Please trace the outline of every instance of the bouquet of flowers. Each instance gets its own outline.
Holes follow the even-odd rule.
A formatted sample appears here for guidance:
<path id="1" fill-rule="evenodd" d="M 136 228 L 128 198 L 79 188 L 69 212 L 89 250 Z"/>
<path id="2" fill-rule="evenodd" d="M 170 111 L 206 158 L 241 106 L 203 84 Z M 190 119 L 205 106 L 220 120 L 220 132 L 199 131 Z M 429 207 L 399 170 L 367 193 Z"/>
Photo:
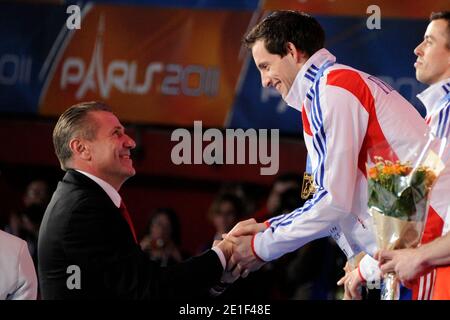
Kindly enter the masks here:
<path id="1" fill-rule="evenodd" d="M 398 161 L 394 162 L 377 157 L 374 167 L 368 168 L 368 202 L 369 212 L 373 219 L 376 239 L 379 249 L 398 249 L 416 247 L 420 241 L 426 219 L 428 195 L 439 172 L 434 164 L 424 165 L 431 162 L 432 157 L 428 157 L 424 164 L 413 167 L 410 162 L 404 162 Z M 399 298 L 399 283 L 394 274 L 388 274 L 384 276 L 381 292 L 381 300 L 394 300 Z"/>

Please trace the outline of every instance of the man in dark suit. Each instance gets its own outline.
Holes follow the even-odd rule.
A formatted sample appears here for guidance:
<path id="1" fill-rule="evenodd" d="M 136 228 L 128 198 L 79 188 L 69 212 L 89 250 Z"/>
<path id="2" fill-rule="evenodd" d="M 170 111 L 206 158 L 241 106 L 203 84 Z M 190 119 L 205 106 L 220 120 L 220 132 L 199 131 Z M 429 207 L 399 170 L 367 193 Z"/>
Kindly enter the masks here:
<path id="1" fill-rule="evenodd" d="M 54 147 L 62 168 L 66 173 L 63 179 L 58 185 L 48 206 L 41 226 L 38 247 L 40 285 L 43 299 L 178 299 L 202 297 L 220 280 L 232 251 L 232 244 L 224 240 L 203 254 L 172 267 L 161 268 L 150 261 L 139 248 L 131 220 L 118 192 L 124 182 L 135 173 L 129 151 L 135 147 L 135 142 L 124 132 L 124 128 L 108 106 L 94 101 L 73 106 L 63 113 L 56 124 L 53 134 Z"/>

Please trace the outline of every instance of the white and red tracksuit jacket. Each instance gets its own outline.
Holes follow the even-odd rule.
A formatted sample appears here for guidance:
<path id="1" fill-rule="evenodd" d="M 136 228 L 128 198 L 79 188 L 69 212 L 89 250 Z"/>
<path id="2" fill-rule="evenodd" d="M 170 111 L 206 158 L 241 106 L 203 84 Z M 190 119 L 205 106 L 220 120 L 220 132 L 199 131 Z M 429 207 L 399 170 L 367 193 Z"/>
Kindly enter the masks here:
<path id="1" fill-rule="evenodd" d="M 302 112 L 305 144 L 311 159 L 314 178 L 317 190 L 312 199 L 306 202 L 304 206 L 290 213 L 275 217 L 267 221 L 270 226 L 265 231 L 254 236 L 252 246 L 255 254 L 264 261 L 270 261 L 296 249 L 315 239 L 332 235 L 349 259 L 362 251 L 373 255 L 376 248 L 370 216 L 367 212 L 367 193 L 366 164 L 374 163 L 374 157 L 378 156 L 392 160 L 411 160 L 413 153 L 422 148 L 426 142 L 424 136 L 427 127 L 420 115 L 402 96 L 377 78 L 347 66 L 334 63 L 336 59 L 328 50 L 322 49 L 309 58 L 298 74 L 285 100 L 289 105 Z"/>
<path id="2" fill-rule="evenodd" d="M 430 242 L 440 236 L 446 234 L 449 230 L 449 221 L 450 217 L 448 212 L 450 204 L 450 164 L 448 160 L 450 157 L 450 150 L 448 142 L 443 157 L 448 165 L 440 175 L 430 195 L 430 205 L 424 232 L 421 243 L 424 244 Z M 450 138 L 450 78 L 444 80 L 432 85 L 417 96 L 422 102 L 426 108 L 427 112 L 426 121 L 432 131 L 439 139 Z M 413 288 L 413 299 L 423 300 L 436 299 L 450 299 L 450 267 L 443 266 L 434 269 L 419 279 Z"/>

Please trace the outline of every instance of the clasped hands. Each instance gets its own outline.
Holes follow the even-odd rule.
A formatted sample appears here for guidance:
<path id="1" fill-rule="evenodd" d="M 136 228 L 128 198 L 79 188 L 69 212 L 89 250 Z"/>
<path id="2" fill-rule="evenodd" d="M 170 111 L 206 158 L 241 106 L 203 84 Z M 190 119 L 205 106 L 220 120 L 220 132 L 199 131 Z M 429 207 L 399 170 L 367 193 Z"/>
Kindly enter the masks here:
<path id="1" fill-rule="evenodd" d="M 231 283 L 235 281 L 240 277 L 244 278 L 247 277 L 250 272 L 258 270 L 265 262 L 259 259 L 254 253 L 252 249 L 252 239 L 254 235 L 267 229 L 266 223 L 257 223 L 254 218 L 242 221 L 236 224 L 230 232 L 222 235 L 223 240 L 218 240 L 214 242 L 213 246 L 218 246 L 224 254 L 227 261 L 226 268 L 222 277 L 221 281 L 225 283 Z"/>

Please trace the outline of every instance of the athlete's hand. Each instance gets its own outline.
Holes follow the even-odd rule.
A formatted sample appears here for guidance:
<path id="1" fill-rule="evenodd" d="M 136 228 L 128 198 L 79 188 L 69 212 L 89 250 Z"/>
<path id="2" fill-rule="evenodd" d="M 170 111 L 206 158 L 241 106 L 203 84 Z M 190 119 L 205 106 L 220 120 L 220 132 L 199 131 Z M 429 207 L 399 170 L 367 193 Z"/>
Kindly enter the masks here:
<path id="1" fill-rule="evenodd" d="M 380 262 L 380 268 L 383 275 L 390 272 L 395 272 L 398 278 L 403 285 L 410 288 L 414 280 L 429 271 L 429 267 L 424 262 L 419 248 L 414 249 L 383 250 L 381 250 L 375 254 L 375 258 Z"/>
<path id="2" fill-rule="evenodd" d="M 235 237 L 228 234 L 227 240 L 231 241 L 234 245 L 233 249 L 233 253 L 231 258 L 228 264 L 228 271 L 232 271 L 233 276 L 241 275 L 244 279 L 250 272 L 257 270 L 263 266 L 265 262 L 258 258 L 254 253 L 251 246 L 251 243 L 253 236 L 245 236 Z"/>
<path id="3" fill-rule="evenodd" d="M 225 237 L 225 239 L 228 235 L 236 237 L 247 235 L 253 235 L 257 233 L 261 232 L 267 229 L 267 225 L 264 223 L 257 223 L 255 219 L 251 218 L 240 222 L 236 224 L 230 232 Z"/>
<path id="4" fill-rule="evenodd" d="M 361 294 L 361 290 L 363 282 L 359 274 L 358 269 L 354 269 L 353 271 L 349 271 L 348 268 L 343 270 L 346 270 L 346 274 L 337 282 L 337 285 L 344 285 L 344 295 L 343 300 L 361 300 L 362 298 Z"/>

